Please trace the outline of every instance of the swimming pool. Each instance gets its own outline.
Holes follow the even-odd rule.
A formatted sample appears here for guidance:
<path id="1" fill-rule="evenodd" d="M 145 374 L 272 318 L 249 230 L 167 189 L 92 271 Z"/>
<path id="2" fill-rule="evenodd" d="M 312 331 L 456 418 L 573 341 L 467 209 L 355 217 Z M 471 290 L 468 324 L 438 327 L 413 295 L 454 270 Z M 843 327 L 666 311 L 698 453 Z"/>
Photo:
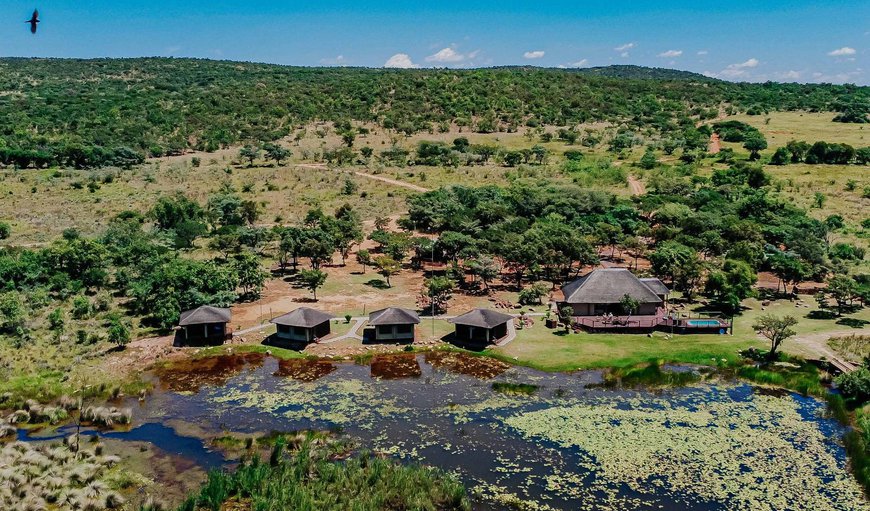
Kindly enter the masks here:
<path id="1" fill-rule="evenodd" d="M 704 327 L 719 327 L 721 323 L 717 320 L 713 319 L 714 320 L 687 320 L 687 326 Z"/>

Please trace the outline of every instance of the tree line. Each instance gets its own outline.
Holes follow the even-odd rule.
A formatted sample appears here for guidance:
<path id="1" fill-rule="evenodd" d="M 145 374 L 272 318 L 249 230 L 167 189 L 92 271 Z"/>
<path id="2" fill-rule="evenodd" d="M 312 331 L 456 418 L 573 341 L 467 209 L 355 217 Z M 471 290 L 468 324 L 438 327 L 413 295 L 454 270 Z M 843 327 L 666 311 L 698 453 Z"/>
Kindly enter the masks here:
<path id="1" fill-rule="evenodd" d="M 839 121 L 867 122 L 870 88 L 848 85 L 748 84 L 710 80 L 617 78 L 551 69 L 522 68 L 397 70 L 348 68 L 303 68 L 261 64 L 185 59 L 147 58 L 118 60 L 0 59 L 0 148 L 10 148 L 19 164 L 42 165 L 62 147 L 79 146 L 92 153 L 113 153 L 127 147 L 139 155 L 177 154 L 189 148 L 210 151 L 249 141 L 275 141 L 292 133 L 296 127 L 314 121 L 353 121 L 376 124 L 395 133 L 435 132 L 455 126 L 483 133 L 515 130 L 521 126 L 571 126 L 586 122 L 603 121 L 666 133 L 725 112 L 759 113 L 782 110 L 839 111 Z M 81 165 L 109 164 L 102 154 L 85 157 Z"/>

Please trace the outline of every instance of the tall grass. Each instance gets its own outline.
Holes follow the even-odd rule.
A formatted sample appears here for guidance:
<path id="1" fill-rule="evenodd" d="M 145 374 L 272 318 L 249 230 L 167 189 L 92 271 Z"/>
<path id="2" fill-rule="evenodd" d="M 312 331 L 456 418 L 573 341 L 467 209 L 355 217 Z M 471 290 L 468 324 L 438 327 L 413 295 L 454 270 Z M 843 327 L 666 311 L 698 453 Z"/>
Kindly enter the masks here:
<path id="1" fill-rule="evenodd" d="M 821 383 L 818 371 L 812 364 L 804 363 L 797 369 L 770 367 L 742 366 L 736 371 L 739 377 L 759 384 L 777 386 L 797 392 L 803 395 L 821 397 L 827 396 L 828 392 L 825 386 Z"/>
<path id="2" fill-rule="evenodd" d="M 662 371 L 659 361 L 654 361 L 644 365 L 619 368 L 615 368 L 604 374 L 604 385 L 610 387 L 614 386 L 631 388 L 638 387 L 673 387 L 689 385 L 700 380 L 702 376 L 692 371 Z"/>
<path id="3" fill-rule="evenodd" d="M 437 469 L 415 466 L 403 466 L 391 460 L 380 458 L 364 452 L 343 460 L 334 460 L 326 450 L 318 448 L 309 440 L 292 454 L 283 454 L 284 442 L 276 443 L 268 464 L 257 457 L 242 463 L 235 472 L 212 471 L 198 494 L 190 496 L 177 511 L 192 511 L 197 510 L 220 511 L 228 500 L 242 504 L 245 509 L 266 510 L 322 511 L 378 511 L 386 509 L 399 509 L 411 511 L 432 511 L 471 510 L 464 486 L 453 477 Z"/>

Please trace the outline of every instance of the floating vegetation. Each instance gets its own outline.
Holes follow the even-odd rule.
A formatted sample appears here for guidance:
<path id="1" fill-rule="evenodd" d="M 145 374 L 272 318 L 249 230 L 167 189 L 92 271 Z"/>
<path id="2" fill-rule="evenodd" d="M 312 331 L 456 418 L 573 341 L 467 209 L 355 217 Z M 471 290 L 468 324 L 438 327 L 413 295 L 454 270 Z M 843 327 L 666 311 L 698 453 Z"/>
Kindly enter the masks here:
<path id="1" fill-rule="evenodd" d="M 260 367 L 237 373 L 223 386 L 207 386 L 199 394 L 158 392 L 136 412 L 143 421 L 163 422 L 178 417 L 200 424 L 219 424 L 223 430 L 240 432 L 238 438 L 222 438 L 215 443 L 243 455 L 263 453 L 271 440 L 256 431 L 341 428 L 347 437 L 393 459 L 432 465 L 459 473 L 469 487 L 490 487 L 492 491 L 475 494 L 474 501 L 498 509 L 511 505 L 530 510 L 561 509 L 605 510 L 630 509 L 784 509 L 800 501 L 802 509 L 867 510 L 860 488 L 848 472 L 846 453 L 836 442 L 844 430 L 824 415 L 825 403 L 769 388 L 720 381 L 657 390 L 592 388 L 600 379 L 600 372 L 546 373 L 512 366 L 494 384 L 460 372 L 438 369 L 436 363 L 455 364 L 449 357 L 430 361 L 424 354 L 390 357 L 384 365 L 392 371 L 403 362 L 420 378 L 371 378 L 371 367 L 338 363 L 328 377 L 308 382 L 279 375 L 279 362 L 270 358 Z M 693 373 L 695 368 L 663 366 L 658 371 Z M 292 450 L 293 434 L 284 438 Z M 253 503 L 237 501 L 247 510 Z"/>
<path id="2" fill-rule="evenodd" d="M 225 385 L 230 378 L 239 374 L 244 370 L 261 366 L 266 356 L 261 353 L 245 353 L 186 359 L 172 363 L 158 369 L 156 373 L 164 389 L 179 392 L 199 392 L 202 387 L 207 386 L 215 387 Z"/>
<path id="3" fill-rule="evenodd" d="M 537 385 L 523 383 L 493 382 L 491 388 L 492 386 L 493 391 L 504 394 L 515 395 L 534 395 L 540 387 Z"/>
<path id="4" fill-rule="evenodd" d="M 421 376 L 422 371 L 415 354 L 400 354 L 378 355 L 371 360 L 371 374 L 372 378 L 387 379 L 414 378 Z"/>
<path id="5" fill-rule="evenodd" d="M 442 350 L 430 351 L 425 354 L 425 361 L 436 368 L 446 370 L 458 374 L 466 375 L 485 380 L 493 378 L 500 375 L 510 368 L 509 364 L 490 357 L 476 356 L 461 352 Z"/>
<path id="6" fill-rule="evenodd" d="M 401 465 L 393 461 L 363 453 L 340 461 L 335 461 L 330 450 L 306 441 L 288 455 L 284 454 L 285 443 L 275 443 L 268 465 L 257 456 L 243 464 L 233 473 L 212 471 L 199 493 L 191 497 L 180 507 L 178 511 L 194 509 L 277 509 L 343 511 L 349 509 L 357 511 L 380 511 L 386 509 L 413 509 L 418 510 L 469 511 L 471 506 L 463 486 L 455 477 L 433 468 Z"/>
<path id="7" fill-rule="evenodd" d="M 587 457 L 586 468 L 611 485 L 622 485 L 639 494 L 670 494 L 673 498 L 722 503 L 732 509 L 774 510 L 787 508 L 799 501 L 803 509 L 850 510 L 868 509 L 860 487 L 845 469 L 843 461 L 832 454 L 829 440 L 818 427 L 804 420 L 794 399 L 756 396 L 749 402 L 713 401 L 679 404 L 667 399 L 645 400 L 628 399 L 609 405 L 580 403 L 515 414 L 504 421 L 527 437 L 553 442 L 566 448 L 578 449 Z"/>
<path id="8" fill-rule="evenodd" d="M 273 375 L 280 377 L 288 377 L 301 382 L 313 382 L 330 374 L 336 370 L 336 365 L 326 360 L 310 359 L 280 359 L 278 362 L 278 369 Z"/>
<path id="9" fill-rule="evenodd" d="M 109 468 L 117 463 L 118 459 L 113 456 L 104 456 L 92 450 L 82 449 L 75 452 L 65 445 L 57 445 L 34 447 L 24 442 L 13 442 L 0 446 L 0 509 L 41 510 L 50 509 L 59 511 L 88 510 L 96 511 L 119 508 L 124 505 L 124 500 L 103 478 L 107 476 Z"/>

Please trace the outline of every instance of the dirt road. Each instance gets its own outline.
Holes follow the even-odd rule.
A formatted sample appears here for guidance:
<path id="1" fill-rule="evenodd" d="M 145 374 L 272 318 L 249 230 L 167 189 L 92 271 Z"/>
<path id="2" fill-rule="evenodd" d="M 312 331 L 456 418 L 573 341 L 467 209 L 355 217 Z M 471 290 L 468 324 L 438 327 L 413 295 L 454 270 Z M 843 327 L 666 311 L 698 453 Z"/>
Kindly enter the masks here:
<path id="1" fill-rule="evenodd" d="M 866 336 L 870 335 L 870 329 L 850 329 L 848 330 L 814 333 L 812 334 L 800 335 L 786 341 L 788 352 L 811 358 L 824 358 L 831 361 L 842 370 L 850 371 L 856 368 L 854 364 L 846 360 L 829 347 L 828 340 L 835 337 L 841 337 L 853 335 L 862 335 Z"/>
<path id="2" fill-rule="evenodd" d="M 430 191 L 430 189 L 409 183 L 386 177 L 378 175 L 369 174 L 364 172 L 357 171 L 353 171 L 354 175 L 365 178 L 379 181 L 396 186 L 423 193 Z M 329 167 L 325 164 L 295 164 L 296 167 L 305 168 L 316 170 L 329 170 Z"/>
<path id="3" fill-rule="evenodd" d="M 638 196 L 639 195 L 643 195 L 646 193 L 645 184 L 629 173 L 628 178 L 628 184 L 632 195 Z"/>

